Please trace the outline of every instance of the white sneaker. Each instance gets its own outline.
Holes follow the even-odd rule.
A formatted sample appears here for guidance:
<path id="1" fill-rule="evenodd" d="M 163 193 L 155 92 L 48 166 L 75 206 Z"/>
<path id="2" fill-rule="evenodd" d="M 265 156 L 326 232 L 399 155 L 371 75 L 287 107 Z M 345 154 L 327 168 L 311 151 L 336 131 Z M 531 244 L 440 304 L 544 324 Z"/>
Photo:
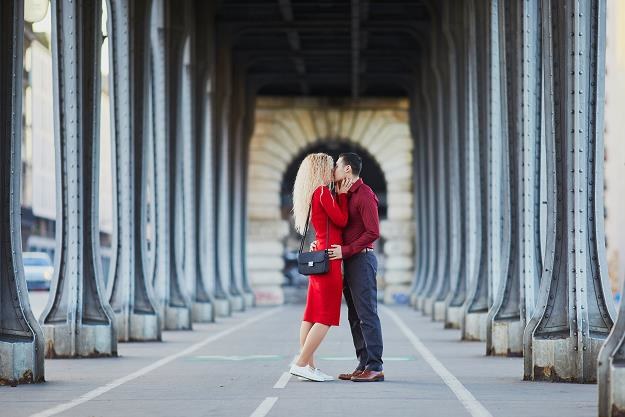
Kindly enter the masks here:
<path id="1" fill-rule="evenodd" d="M 300 377 L 313 381 L 318 382 L 323 382 L 324 378 L 318 374 L 311 368 L 308 366 L 300 367 L 295 364 L 291 366 L 290 371 L 291 374 Z"/>
<path id="2" fill-rule="evenodd" d="M 333 381 L 334 379 L 335 378 L 331 376 L 322 372 L 319 368 L 315 368 L 314 371 L 324 379 L 324 381 Z"/>

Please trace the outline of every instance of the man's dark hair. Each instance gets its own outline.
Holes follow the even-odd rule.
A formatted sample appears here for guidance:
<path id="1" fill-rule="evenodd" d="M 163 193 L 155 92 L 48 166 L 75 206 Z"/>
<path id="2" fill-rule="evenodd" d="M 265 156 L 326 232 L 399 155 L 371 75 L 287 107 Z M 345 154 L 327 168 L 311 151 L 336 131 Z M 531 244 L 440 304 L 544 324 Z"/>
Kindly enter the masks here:
<path id="1" fill-rule="evenodd" d="M 345 165 L 351 166 L 353 175 L 359 176 L 362 169 L 362 158 L 358 154 L 351 152 L 346 153 L 339 154 L 339 158 L 342 158 Z"/>

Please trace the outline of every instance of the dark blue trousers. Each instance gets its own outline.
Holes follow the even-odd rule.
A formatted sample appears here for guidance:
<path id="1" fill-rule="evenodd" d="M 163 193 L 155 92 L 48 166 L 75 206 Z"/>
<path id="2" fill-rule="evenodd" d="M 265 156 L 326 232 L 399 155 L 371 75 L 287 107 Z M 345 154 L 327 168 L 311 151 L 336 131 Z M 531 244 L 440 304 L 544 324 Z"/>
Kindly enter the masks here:
<path id="1" fill-rule="evenodd" d="M 373 252 L 369 252 L 356 254 L 344 261 L 344 279 L 343 290 L 348 310 L 348 317 L 357 357 L 359 361 L 358 370 L 382 371 L 383 367 L 382 355 L 383 351 L 383 346 L 381 326 L 377 310 L 377 282 L 376 278 L 377 268 L 377 259 Z"/>

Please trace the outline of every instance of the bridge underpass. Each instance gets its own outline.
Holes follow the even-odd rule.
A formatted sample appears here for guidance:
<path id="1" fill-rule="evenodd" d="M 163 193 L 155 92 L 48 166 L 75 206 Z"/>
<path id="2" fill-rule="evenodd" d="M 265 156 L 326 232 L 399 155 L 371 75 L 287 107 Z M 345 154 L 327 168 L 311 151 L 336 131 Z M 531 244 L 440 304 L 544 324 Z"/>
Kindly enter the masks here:
<path id="1" fill-rule="evenodd" d="M 587 415 L 616 416 L 625 414 L 624 354 L 625 315 L 618 316 L 610 288 L 605 248 L 603 111 L 605 90 L 606 1 L 471 0 L 374 2 L 102 0 L 90 2 L 55 0 L 50 5 L 57 213 L 54 276 L 50 293 L 28 293 L 22 264 L 21 203 L 25 27 L 46 15 L 47 1 L 10 0 L 0 3 L 0 127 L 0 376 L 1 388 L 2 415 L 282 415 L 345 414 L 357 409 L 366 415 Z M 283 375 L 296 352 L 301 305 L 284 305 L 284 256 L 291 232 L 281 186 L 291 165 L 312 149 L 333 152 L 340 145 L 362 151 L 383 177 L 384 210 L 377 254 L 383 263 L 378 280 L 385 345 L 387 381 L 382 384 L 304 383 Z M 102 25 L 109 37 L 114 194 L 113 256 L 110 277 L 102 276 L 98 223 Z M 346 323 L 333 331 L 319 353 L 319 364 L 334 375 L 354 367 L 353 353 Z"/>

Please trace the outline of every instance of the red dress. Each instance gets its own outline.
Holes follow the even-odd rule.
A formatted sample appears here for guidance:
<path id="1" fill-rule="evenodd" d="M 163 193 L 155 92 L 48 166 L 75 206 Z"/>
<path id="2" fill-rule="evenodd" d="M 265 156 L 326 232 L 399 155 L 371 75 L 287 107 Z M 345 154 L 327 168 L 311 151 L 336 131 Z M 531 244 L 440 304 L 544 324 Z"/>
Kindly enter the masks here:
<path id="1" fill-rule="evenodd" d="M 331 260 L 329 272 L 322 275 L 310 275 L 306 304 L 303 321 L 324 324 L 330 326 L 339 326 L 343 285 L 342 268 L 342 260 Z M 348 217 L 348 203 L 346 194 L 333 195 L 330 189 L 326 186 L 320 186 L 314 191 L 312 199 L 311 222 L 316 234 L 317 250 L 329 249 L 333 244 L 342 245 L 342 229 L 346 226 Z M 329 229 L 329 240 L 326 235 L 328 216 L 330 220 Z"/>

